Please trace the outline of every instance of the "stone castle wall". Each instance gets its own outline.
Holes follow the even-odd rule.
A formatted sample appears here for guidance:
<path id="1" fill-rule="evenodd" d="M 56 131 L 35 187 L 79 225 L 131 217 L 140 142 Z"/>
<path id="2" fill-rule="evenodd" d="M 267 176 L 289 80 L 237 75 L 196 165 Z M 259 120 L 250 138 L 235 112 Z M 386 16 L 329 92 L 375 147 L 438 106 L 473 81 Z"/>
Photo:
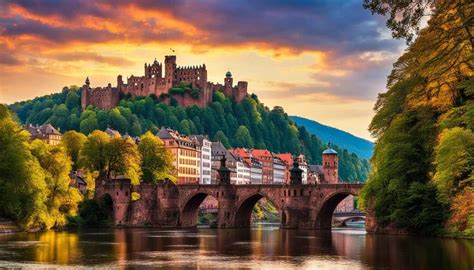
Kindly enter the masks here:
<path id="1" fill-rule="evenodd" d="M 181 83 L 191 84 L 193 88 L 197 88 L 201 89 L 199 98 L 194 98 L 188 94 L 181 95 L 177 94 L 172 95 L 178 102 L 178 104 L 185 107 L 195 105 L 204 107 L 212 103 L 212 98 L 214 91 L 223 91 L 226 96 L 232 98 L 238 102 L 242 101 L 247 95 L 248 82 L 240 81 L 234 87 L 232 77 L 227 74 L 224 80 L 224 85 L 211 83 L 207 81 L 207 70 L 205 65 L 184 67 L 178 67 L 176 63 L 176 56 L 165 56 L 165 61 L 164 65 L 155 60 L 152 64 L 144 64 L 144 76 L 136 76 L 132 75 L 128 77 L 126 84 L 123 80 L 122 75 L 117 75 L 117 87 L 113 89 L 109 83 L 109 87 L 91 89 L 87 83 L 83 90 L 82 106 L 84 110 L 89 105 L 93 105 L 100 108 L 107 109 L 113 108 L 118 104 L 120 93 L 129 94 L 133 96 L 147 96 L 153 94 L 159 97 L 163 94 L 167 94 L 170 88 L 174 87 Z M 164 77 L 163 74 L 163 65 L 164 67 Z"/>

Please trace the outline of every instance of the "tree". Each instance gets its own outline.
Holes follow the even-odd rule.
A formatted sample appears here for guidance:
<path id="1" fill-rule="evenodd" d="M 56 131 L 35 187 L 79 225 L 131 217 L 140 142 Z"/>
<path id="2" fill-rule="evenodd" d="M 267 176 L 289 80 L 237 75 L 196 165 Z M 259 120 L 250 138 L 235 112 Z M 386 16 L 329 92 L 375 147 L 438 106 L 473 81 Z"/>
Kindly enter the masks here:
<path id="1" fill-rule="evenodd" d="M 387 26 L 392 32 L 393 38 L 405 38 L 409 44 L 415 35 L 419 32 L 419 28 L 420 22 L 423 17 L 431 15 L 437 12 L 445 12 L 448 10 L 453 10 L 450 16 L 451 20 L 458 20 L 462 26 L 463 31 L 468 35 L 472 47 L 474 47 L 474 42 L 472 29 L 473 3 L 467 0 L 446 1 L 424 0 L 413 0 L 409 1 L 401 0 L 364 0 L 364 8 L 371 10 L 372 14 L 376 13 L 385 16 L 389 14 L 387 22 Z"/>
<path id="2" fill-rule="evenodd" d="M 138 184 L 140 176 L 140 157 L 137 146 L 131 139 L 124 139 L 119 137 L 115 137 L 110 139 L 109 143 L 106 146 L 106 156 L 107 178 L 110 179 L 113 173 L 114 176 L 121 175 L 125 175 L 131 178 L 132 184 Z"/>
<path id="3" fill-rule="evenodd" d="M 85 168 L 91 172 L 98 172 L 99 178 L 104 179 L 108 176 L 108 145 L 110 141 L 110 137 L 104 132 L 98 130 L 94 130 L 87 138 L 87 141 L 85 141 L 81 152 L 81 163 Z"/>
<path id="4" fill-rule="evenodd" d="M 222 131 L 217 131 L 214 137 L 214 141 L 220 142 L 225 146 L 223 147 L 227 148 L 227 149 L 231 147 L 227 137 L 225 135 Z"/>
<path id="5" fill-rule="evenodd" d="M 236 147 L 242 147 L 249 148 L 253 148 L 253 140 L 248 129 L 244 126 L 240 126 L 237 130 L 235 134 L 235 141 Z"/>
<path id="6" fill-rule="evenodd" d="M 161 139 L 154 135 L 150 132 L 148 132 L 141 136 L 141 138 L 138 147 L 141 157 L 142 181 L 148 183 L 155 183 L 160 180 L 169 179 L 175 180 L 175 177 L 173 176 L 174 166 L 174 159 L 172 153 L 164 147 L 164 144 Z"/>
<path id="7" fill-rule="evenodd" d="M 87 137 L 83 134 L 72 130 L 65 132 L 62 136 L 61 141 L 67 152 L 72 162 L 72 168 L 73 170 L 77 170 L 79 166 L 78 162 L 79 160 L 79 154 L 84 144 L 87 140 Z"/>
<path id="8" fill-rule="evenodd" d="M 458 127 L 450 129 L 445 129 L 440 136 L 439 143 L 436 147 L 436 157 L 435 161 L 436 167 L 436 173 L 434 177 L 434 181 L 437 187 L 442 200 L 447 203 L 449 202 L 450 198 L 455 196 L 459 192 L 463 190 L 465 186 L 474 186 L 474 132 Z"/>
<path id="9" fill-rule="evenodd" d="M 28 148 L 28 141 L 30 136 L 27 131 L 21 130 L 19 125 L 14 121 L 12 116 L 6 107 L 0 104 L 0 195 L 0 214 L 1 216 L 10 218 L 19 223 L 24 229 L 41 228 L 44 226 L 47 215 L 47 209 L 44 202 L 47 192 L 46 184 L 44 180 L 44 173 L 36 159 L 31 154 Z"/>
<path id="10" fill-rule="evenodd" d="M 79 191 L 75 188 L 69 186 L 70 180 L 69 175 L 71 168 L 71 161 L 65 149 L 61 146 L 51 146 L 40 140 L 34 140 L 31 144 L 31 152 L 37 159 L 44 172 L 45 182 L 47 186 L 47 195 L 45 199 L 45 203 L 47 207 L 48 217 L 45 221 L 46 228 L 59 227 L 66 225 L 66 215 L 76 215 L 78 207 L 78 203 L 83 200 Z"/>

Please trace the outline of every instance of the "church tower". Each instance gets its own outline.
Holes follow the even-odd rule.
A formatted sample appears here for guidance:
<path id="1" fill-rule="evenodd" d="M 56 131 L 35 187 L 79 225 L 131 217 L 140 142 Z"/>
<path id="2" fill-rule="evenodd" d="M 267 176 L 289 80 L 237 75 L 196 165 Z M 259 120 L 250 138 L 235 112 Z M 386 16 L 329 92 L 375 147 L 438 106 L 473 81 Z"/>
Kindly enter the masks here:
<path id="1" fill-rule="evenodd" d="M 338 171 L 338 154 L 335 150 L 330 147 L 331 145 L 332 144 L 328 143 L 328 148 L 322 152 L 322 163 L 324 175 L 324 182 L 334 184 L 332 183 L 337 183 L 339 182 Z"/>

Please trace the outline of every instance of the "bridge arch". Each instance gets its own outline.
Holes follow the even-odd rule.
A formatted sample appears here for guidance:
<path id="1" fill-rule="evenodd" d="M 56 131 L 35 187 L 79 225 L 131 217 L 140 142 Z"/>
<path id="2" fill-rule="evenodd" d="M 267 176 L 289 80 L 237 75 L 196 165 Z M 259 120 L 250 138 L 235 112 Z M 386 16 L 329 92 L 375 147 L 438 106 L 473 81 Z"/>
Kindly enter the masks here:
<path id="1" fill-rule="evenodd" d="M 205 199 L 209 196 L 216 198 L 210 193 L 203 191 L 198 192 L 191 195 L 185 200 L 180 212 L 178 223 L 179 226 L 184 227 L 194 227 L 197 225 L 198 211 L 200 206 Z"/>
<path id="2" fill-rule="evenodd" d="M 323 201 L 320 206 L 318 210 L 314 227 L 322 229 L 330 229 L 332 226 L 332 218 L 335 210 L 339 203 L 345 199 L 348 195 L 359 196 L 358 192 L 348 189 L 350 190 L 345 190 L 337 191 L 328 195 Z"/>
<path id="3" fill-rule="evenodd" d="M 262 192 L 258 192 L 246 197 L 240 201 L 237 205 L 234 218 L 234 226 L 240 228 L 245 228 L 250 227 L 251 221 L 251 216 L 253 209 L 258 201 L 263 198 L 265 198 L 274 206 L 278 209 L 279 219 L 281 224 L 285 224 L 287 221 L 287 213 L 282 212 L 281 207 L 276 201 L 271 198 L 266 194 Z"/>

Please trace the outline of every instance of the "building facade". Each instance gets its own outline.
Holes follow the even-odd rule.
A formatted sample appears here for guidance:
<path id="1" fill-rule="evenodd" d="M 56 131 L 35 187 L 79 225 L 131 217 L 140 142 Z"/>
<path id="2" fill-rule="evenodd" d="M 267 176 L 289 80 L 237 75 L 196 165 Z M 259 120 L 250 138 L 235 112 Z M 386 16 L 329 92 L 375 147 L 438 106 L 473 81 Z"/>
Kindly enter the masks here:
<path id="1" fill-rule="evenodd" d="M 176 169 L 175 173 L 178 184 L 198 184 L 200 179 L 200 166 L 201 150 L 199 144 L 194 140 L 186 136 L 184 136 L 171 129 L 167 129 L 162 127 L 157 135 L 163 142 L 166 149 L 170 150 L 174 158 L 174 165 Z"/>
<path id="2" fill-rule="evenodd" d="M 200 176 L 199 183 L 202 184 L 211 184 L 212 161 L 211 156 L 212 158 L 212 143 L 206 136 L 200 135 L 193 135 L 195 136 L 191 136 L 191 138 L 199 143 L 201 151 L 199 166 L 200 164 L 199 171 Z"/>
<path id="3" fill-rule="evenodd" d="M 284 184 L 285 182 L 285 174 L 286 166 L 284 163 L 278 156 L 274 155 L 273 156 L 273 184 Z"/>
<path id="4" fill-rule="evenodd" d="M 37 125 L 36 126 L 29 124 L 27 124 L 24 129 L 30 133 L 31 134 L 30 139 L 31 140 L 39 139 L 50 145 L 58 145 L 61 141 L 61 137 L 62 137 L 61 133 L 50 124 L 48 123 L 49 124 Z"/>
<path id="5" fill-rule="evenodd" d="M 274 162 L 273 160 L 273 156 L 271 152 L 265 149 L 252 149 L 251 154 L 262 163 L 262 184 L 269 184 L 273 183 L 273 166 Z"/>

